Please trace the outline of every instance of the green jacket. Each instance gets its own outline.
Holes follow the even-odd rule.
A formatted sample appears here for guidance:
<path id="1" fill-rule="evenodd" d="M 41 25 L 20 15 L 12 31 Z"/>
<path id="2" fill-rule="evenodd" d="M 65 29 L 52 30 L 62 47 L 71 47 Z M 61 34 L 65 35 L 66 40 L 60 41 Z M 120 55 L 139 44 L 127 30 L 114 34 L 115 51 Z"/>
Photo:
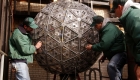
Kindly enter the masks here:
<path id="1" fill-rule="evenodd" d="M 16 29 L 15 29 L 9 40 L 9 54 L 8 54 L 11 59 L 26 59 L 27 61 L 27 63 L 32 63 L 33 61 L 33 54 L 36 50 L 35 46 L 33 45 L 32 44 L 32 40 L 30 36 L 25 30 L 23 27 L 20 26 Z"/>
<path id="2" fill-rule="evenodd" d="M 110 60 L 116 53 L 123 52 L 125 51 L 124 36 L 123 32 L 120 30 L 113 24 L 109 22 L 100 30 L 99 35 L 100 33 L 100 42 L 93 45 L 92 48 L 94 51 L 103 51 L 104 55 Z"/>
<path id="3" fill-rule="evenodd" d="M 119 18 L 121 19 L 119 19 L 123 26 L 125 31 L 126 42 L 129 48 L 129 50 L 132 54 L 133 52 L 134 57 L 136 61 L 136 62 L 140 62 L 140 9 L 138 9 L 134 7 L 132 7 L 128 8 L 128 10 Z"/>

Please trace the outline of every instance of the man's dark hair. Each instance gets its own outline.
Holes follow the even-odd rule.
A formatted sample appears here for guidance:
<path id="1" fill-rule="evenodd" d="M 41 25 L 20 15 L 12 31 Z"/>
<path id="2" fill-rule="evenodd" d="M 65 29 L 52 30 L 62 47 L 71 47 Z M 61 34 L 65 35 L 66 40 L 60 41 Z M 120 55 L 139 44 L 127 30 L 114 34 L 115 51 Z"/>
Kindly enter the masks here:
<path id="1" fill-rule="evenodd" d="M 128 0 L 113 0 L 113 5 L 112 3 L 113 6 L 111 12 L 115 12 L 115 10 L 118 6 L 119 5 L 124 6 L 127 1 Z"/>
<path id="2" fill-rule="evenodd" d="M 23 22 L 23 25 L 27 25 L 25 26 L 29 27 L 28 24 L 30 23 L 26 22 Z"/>
<path id="3" fill-rule="evenodd" d="M 28 28 L 30 23 L 28 22 L 30 21 L 25 21 L 24 19 L 23 24 L 24 26 L 25 24 Z"/>

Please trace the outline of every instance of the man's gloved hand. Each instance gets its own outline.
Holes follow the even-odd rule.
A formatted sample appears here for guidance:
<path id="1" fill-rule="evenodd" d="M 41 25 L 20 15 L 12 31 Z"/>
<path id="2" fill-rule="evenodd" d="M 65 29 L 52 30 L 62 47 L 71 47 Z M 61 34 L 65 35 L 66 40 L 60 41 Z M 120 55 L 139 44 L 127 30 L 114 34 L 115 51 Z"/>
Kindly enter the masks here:
<path id="1" fill-rule="evenodd" d="M 37 48 L 35 49 L 39 49 L 42 45 L 42 42 L 40 41 L 38 41 L 35 46 Z"/>
<path id="2" fill-rule="evenodd" d="M 86 49 L 91 50 L 92 46 L 92 44 L 87 44 L 85 47 Z"/>

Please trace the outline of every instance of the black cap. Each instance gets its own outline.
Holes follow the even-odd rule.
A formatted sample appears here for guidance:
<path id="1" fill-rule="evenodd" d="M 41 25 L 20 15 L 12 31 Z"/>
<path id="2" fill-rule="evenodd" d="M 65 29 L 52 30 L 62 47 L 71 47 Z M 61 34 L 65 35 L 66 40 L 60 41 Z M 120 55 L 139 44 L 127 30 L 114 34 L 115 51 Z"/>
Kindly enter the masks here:
<path id="1" fill-rule="evenodd" d="M 104 18 L 101 16 L 95 16 L 91 19 L 93 19 L 93 21 L 91 25 L 90 24 L 91 27 L 95 26 L 95 25 L 100 23 L 103 22 Z"/>

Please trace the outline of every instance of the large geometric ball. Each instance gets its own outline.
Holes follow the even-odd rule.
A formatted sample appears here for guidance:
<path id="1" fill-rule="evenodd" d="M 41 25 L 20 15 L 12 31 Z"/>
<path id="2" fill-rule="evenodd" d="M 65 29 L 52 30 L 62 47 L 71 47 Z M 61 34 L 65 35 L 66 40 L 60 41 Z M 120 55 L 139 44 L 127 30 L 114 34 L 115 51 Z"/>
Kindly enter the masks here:
<path id="1" fill-rule="evenodd" d="M 96 61 L 98 58 L 100 54 L 100 52 L 98 52 L 91 50 L 86 50 L 85 47 L 86 44 L 89 43 L 93 44 L 98 42 L 99 41 L 98 36 L 98 32 L 93 28 L 95 27 L 90 27 L 90 25 L 92 22 L 92 17 L 96 15 L 89 7 L 81 3 L 75 1 L 71 1 L 64 0 L 60 1 L 52 2 L 45 7 L 36 15 L 35 20 L 35 21 L 39 27 L 34 32 L 33 40 L 34 39 L 35 41 L 33 42 L 36 42 L 40 40 L 44 43 L 43 44 L 37 55 L 35 55 L 37 61 L 40 66 L 46 70 L 50 72 L 55 74 L 58 73 L 67 73 L 67 74 L 83 72 L 84 71 L 91 67 Z"/>

